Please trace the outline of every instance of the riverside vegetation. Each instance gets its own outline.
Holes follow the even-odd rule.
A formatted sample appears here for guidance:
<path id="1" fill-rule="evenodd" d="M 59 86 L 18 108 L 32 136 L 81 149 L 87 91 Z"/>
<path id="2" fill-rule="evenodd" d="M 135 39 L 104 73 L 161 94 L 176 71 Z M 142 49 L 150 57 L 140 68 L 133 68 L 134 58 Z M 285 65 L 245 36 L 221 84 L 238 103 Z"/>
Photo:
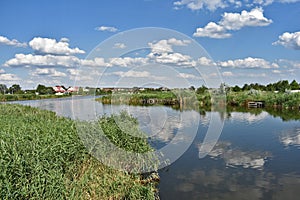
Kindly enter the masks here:
<path id="1" fill-rule="evenodd" d="M 266 108 L 274 108 L 298 110 L 300 106 L 300 92 L 292 93 L 291 89 L 298 90 L 300 89 L 298 82 L 292 81 L 290 84 L 286 81 L 279 81 L 279 82 L 265 86 L 257 84 L 246 84 L 241 88 L 238 86 L 230 87 L 222 84 L 219 89 L 209 89 L 203 86 L 196 89 L 192 87 L 188 89 L 179 89 L 163 91 L 150 89 L 129 94 L 125 92 L 118 92 L 98 98 L 97 100 L 105 104 L 119 104 L 142 105 L 160 104 L 165 105 L 171 105 L 174 107 L 180 103 L 180 99 L 187 96 L 192 96 L 194 95 L 199 103 L 199 108 L 208 108 L 215 105 L 238 107 L 246 107 L 248 101 L 260 101 L 264 102 Z M 211 94 L 215 95 L 212 103 L 211 95 Z M 226 100 L 221 98 L 226 96 Z"/>
<path id="2" fill-rule="evenodd" d="M 102 164 L 96 159 L 89 154 L 79 137 L 76 130 L 75 122 L 70 119 L 56 116 L 53 112 L 41 110 L 32 107 L 10 104 L 0 104 L 0 198 L 3 199 L 155 199 L 156 193 L 156 183 L 149 181 L 145 181 L 142 175 L 137 173 L 130 173 L 116 170 Z M 114 122 L 113 117 L 121 117 L 126 122 L 136 122 L 133 118 L 127 114 L 121 113 L 120 115 L 114 116 L 105 116 L 99 119 L 98 124 L 105 130 L 104 133 L 113 143 L 126 150 L 130 151 L 143 152 L 152 150 L 145 138 L 133 138 L 127 137 L 117 126 Z"/>

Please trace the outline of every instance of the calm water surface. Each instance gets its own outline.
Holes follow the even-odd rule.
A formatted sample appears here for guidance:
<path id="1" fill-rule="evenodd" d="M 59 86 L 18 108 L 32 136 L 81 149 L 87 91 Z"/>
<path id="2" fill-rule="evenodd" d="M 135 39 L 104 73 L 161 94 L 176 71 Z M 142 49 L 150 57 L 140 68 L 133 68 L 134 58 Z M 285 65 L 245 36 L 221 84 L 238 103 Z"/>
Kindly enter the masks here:
<path id="1" fill-rule="evenodd" d="M 139 120 L 141 128 L 153 138 L 152 145 L 158 149 L 173 140 L 181 130 L 187 135 L 176 140 L 185 140 L 192 141 L 191 145 L 179 159 L 171 165 L 159 171 L 161 177 L 160 188 L 160 199 L 226 199 L 230 200 L 255 199 L 274 199 L 295 200 L 300 198 L 300 122 L 295 120 L 284 121 L 279 117 L 274 117 L 264 111 L 254 114 L 246 112 L 233 112 L 229 113 L 207 112 L 201 115 L 193 111 L 179 111 L 163 106 L 144 107 L 136 106 L 105 105 L 94 101 L 92 97 L 77 97 L 72 100 L 71 98 L 29 101 L 16 102 L 22 104 L 54 111 L 59 115 L 81 120 L 93 120 L 105 114 L 117 113 L 122 110 L 126 110 Z M 199 149 L 207 131 L 211 116 L 218 116 L 224 123 L 223 131 L 214 149 L 205 158 L 199 159 Z M 194 135 L 188 132 L 197 130 Z"/>

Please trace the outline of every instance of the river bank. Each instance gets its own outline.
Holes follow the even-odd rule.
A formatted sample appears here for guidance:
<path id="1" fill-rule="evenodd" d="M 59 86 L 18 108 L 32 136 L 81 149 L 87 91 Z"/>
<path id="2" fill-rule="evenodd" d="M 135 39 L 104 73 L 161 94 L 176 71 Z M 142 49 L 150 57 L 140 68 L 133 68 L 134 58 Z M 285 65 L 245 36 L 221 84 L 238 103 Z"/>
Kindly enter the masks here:
<path id="1" fill-rule="evenodd" d="M 190 105 L 195 106 L 195 104 L 199 104 L 199 108 L 208 107 L 215 105 L 229 106 L 236 107 L 248 107 L 248 102 L 262 102 L 263 107 L 270 108 L 293 110 L 300 110 L 300 93 L 278 93 L 266 91 L 251 91 L 231 92 L 227 92 L 223 94 L 216 91 L 205 91 L 201 93 L 197 93 L 193 91 L 187 90 L 182 90 L 181 94 L 177 91 L 149 91 L 131 94 L 123 93 L 118 93 L 107 95 L 95 100 L 102 102 L 104 104 L 117 104 L 140 105 L 161 105 L 174 106 L 174 107 Z M 214 99 L 211 98 L 213 93 Z"/>
<path id="2" fill-rule="evenodd" d="M 36 198 L 41 199 L 153 199 L 157 198 L 157 182 L 149 181 L 149 176 L 146 177 L 137 173 L 128 173 L 110 168 L 102 164 L 96 159 L 89 154 L 79 137 L 77 133 L 75 124 L 73 120 L 62 117 L 58 117 L 54 112 L 46 111 L 31 107 L 12 104 L 0 104 L 0 133 L 1 137 L 0 160 L 0 195 L 1 199 L 32 199 Z M 98 122 L 104 127 L 111 128 L 117 131 L 105 131 L 106 136 L 112 138 L 119 134 L 124 135 L 123 133 L 114 128 L 116 125 L 112 123 L 110 117 L 101 117 Z M 125 147 L 134 151 L 138 150 L 147 151 L 150 147 L 145 140 L 132 140 L 130 144 Z M 123 148 L 124 140 L 128 139 L 125 134 L 120 140 L 114 141 Z M 128 120 L 134 120 L 128 116 L 124 116 Z"/>

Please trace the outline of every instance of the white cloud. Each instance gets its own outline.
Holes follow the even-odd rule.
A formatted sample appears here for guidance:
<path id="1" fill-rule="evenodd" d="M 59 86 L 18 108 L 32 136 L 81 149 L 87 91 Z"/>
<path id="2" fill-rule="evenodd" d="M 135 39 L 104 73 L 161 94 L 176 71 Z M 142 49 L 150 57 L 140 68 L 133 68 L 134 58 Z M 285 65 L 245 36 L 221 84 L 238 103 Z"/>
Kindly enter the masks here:
<path id="1" fill-rule="evenodd" d="M 173 47 L 174 46 L 187 46 L 190 42 L 190 40 L 180 40 L 173 38 L 171 38 L 167 40 L 166 39 L 151 43 L 148 43 L 149 47 L 151 48 L 151 52 L 149 53 L 147 57 L 151 59 L 151 61 L 158 63 L 164 64 L 168 64 L 180 66 L 195 66 L 196 64 L 189 55 L 185 55 L 177 52 L 174 52 Z"/>
<path id="2" fill-rule="evenodd" d="M 78 69 L 67 69 L 67 72 L 69 72 L 71 76 L 75 76 L 79 75 L 82 71 Z"/>
<path id="3" fill-rule="evenodd" d="M 5 72 L 4 74 L 0 74 L 0 81 L 17 81 L 21 79 L 17 76 L 18 75 L 8 73 L 6 74 Z"/>
<path id="4" fill-rule="evenodd" d="M 69 41 L 67 38 L 63 38 L 59 41 L 58 42 L 54 39 L 47 38 L 35 37 L 29 42 L 29 46 L 34 50 L 40 53 L 51 54 L 59 55 L 63 55 L 82 54 L 86 52 L 77 48 L 78 47 L 72 49 L 72 48 L 69 47 Z"/>
<path id="5" fill-rule="evenodd" d="M 143 65 L 147 63 L 148 62 L 148 58 L 137 57 L 137 58 L 128 57 L 124 57 L 124 58 L 119 57 L 117 58 L 110 58 L 108 63 L 107 66 L 113 66 L 126 67 L 130 67 L 138 65 Z"/>
<path id="6" fill-rule="evenodd" d="M 179 66 L 183 66 L 192 67 L 196 66 L 196 62 L 192 60 L 190 56 L 188 55 L 184 55 L 180 53 L 163 53 L 159 55 L 151 54 L 150 53 L 149 58 L 153 59 L 156 63 L 166 64 Z"/>
<path id="7" fill-rule="evenodd" d="M 225 72 L 224 73 L 223 71 L 222 76 L 227 77 L 232 77 L 233 75 L 233 73 L 228 71 Z"/>
<path id="8" fill-rule="evenodd" d="M 282 3 L 292 3 L 299 2 L 300 0 L 254 0 L 253 3 L 253 4 L 257 4 L 266 6 L 271 4 L 275 2 Z"/>
<path id="9" fill-rule="evenodd" d="M 293 60 L 279 59 L 278 62 L 282 64 L 290 66 L 297 69 L 300 69 L 300 61 Z"/>
<path id="10" fill-rule="evenodd" d="M 0 45 L 2 44 L 11 46 L 22 47 L 26 47 L 27 45 L 26 43 L 22 43 L 15 39 L 13 39 L 11 40 L 6 37 L 2 36 L 0 36 Z"/>
<path id="11" fill-rule="evenodd" d="M 173 4 L 175 9 L 177 10 L 182 7 L 186 6 L 189 9 L 194 11 L 197 10 L 206 9 L 210 11 L 214 11 L 218 9 L 219 8 L 223 9 L 230 6 L 231 7 L 240 7 L 244 5 L 245 6 L 256 6 L 254 5 L 266 6 L 271 4 L 275 2 L 282 3 L 292 3 L 299 2 L 300 0 L 243 0 L 245 1 L 239 0 L 190 0 L 182 0 L 178 1 L 175 1 Z"/>
<path id="12" fill-rule="evenodd" d="M 144 78 L 149 77 L 152 75 L 149 72 L 145 71 L 129 71 L 125 72 L 120 71 L 112 73 L 121 77 L 125 77 L 140 78 Z"/>
<path id="13" fill-rule="evenodd" d="M 273 70 L 271 71 L 275 74 L 281 74 L 281 71 L 279 70 Z"/>
<path id="14" fill-rule="evenodd" d="M 255 58 L 249 57 L 242 59 L 231 60 L 223 61 L 218 61 L 216 62 L 206 57 L 200 57 L 197 62 L 199 65 L 206 66 L 217 66 L 225 68 L 231 67 L 232 68 L 261 68 L 266 69 L 279 68 L 279 66 L 278 64 L 274 62 L 270 62 L 265 60 L 261 58 Z"/>
<path id="15" fill-rule="evenodd" d="M 167 40 L 166 39 L 149 43 L 148 44 L 151 49 L 151 52 L 154 54 L 168 53 L 173 52 L 173 50 L 172 46 L 187 46 L 192 41 L 188 40 L 179 40 L 175 38 L 171 38 Z"/>
<path id="16" fill-rule="evenodd" d="M 177 76 L 177 77 L 187 79 L 200 79 L 200 78 L 192 74 L 186 73 L 179 73 Z"/>
<path id="17" fill-rule="evenodd" d="M 4 66 L 9 67 L 29 66 L 27 67 L 34 66 L 40 67 L 45 66 L 51 66 L 55 67 L 57 66 L 68 67 L 72 67 L 76 66 L 80 63 L 80 59 L 74 56 L 67 56 L 47 55 L 42 55 L 22 54 L 17 54 L 14 56 L 16 57 L 9 60 L 4 63 Z"/>
<path id="18" fill-rule="evenodd" d="M 177 1 L 173 3 L 176 9 L 182 6 L 188 6 L 186 7 L 192 10 L 199 10 L 205 8 L 211 11 L 213 11 L 217 9 L 218 8 L 223 8 L 227 7 L 226 1 L 224 0 L 180 0 L 182 1 Z"/>
<path id="19" fill-rule="evenodd" d="M 240 13 L 228 13 L 224 12 L 222 20 L 218 23 L 227 30 L 239 30 L 244 27 L 249 26 L 255 27 L 258 26 L 267 26 L 272 23 L 272 20 L 266 18 L 263 14 L 263 9 L 261 8 L 254 8 L 249 12 L 245 10 L 244 10 Z"/>
<path id="20" fill-rule="evenodd" d="M 221 20 L 217 23 L 213 22 L 209 22 L 204 28 L 197 28 L 195 34 L 194 32 L 193 36 L 198 37 L 206 37 L 222 39 L 223 38 L 227 38 L 231 37 L 231 34 L 227 32 L 230 31 L 236 31 L 241 29 L 244 27 L 248 26 L 252 27 L 263 26 L 267 26 L 272 23 L 272 20 L 266 18 L 263 14 L 263 9 L 261 8 L 255 8 L 250 11 L 243 10 L 241 13 L 224 13 Z"/>
<path id="21" fill-rule="evenodd" d="M 231 34 L 229 33 L 227 33 L 227 31 L 223 26 L 219 25 L 214 22 L 210 22 L 203 28 L 197 28 L 195 33 L 192 35 L 195 37 L 207 37 L 219 39 L 227 38 L 231 37 Z"/>
<path id="22" fill-rule="evenodd" d="M 5 70 L 1 69 L 0 70 L 0 74 L 6 73 L 5 72 Z"/>
<path id="23" fill-rule="evenodd" d="M 281 45 L 287 48 L 291 48 L 296 50 L 300 50 L 300 31 L 292 33 L 286 32 L 279 36 L 279 40 L 273 43 L 273 45 Z"/>
<path id="24" fill-rule="evenodd" d="M 266 69 L 275 68 L 279 68 L 279 65 L 276 63 L 271 63 L 261 58 L 257 58 L 247 57 L 249 58 L 241 59 L 231 60 L 219 62 L 216 64 L 221 67 L 225 67 L 242 68 L 262 68 Z"/>
<path id="25" fill-rule="evenodd" d="M 206 57 L 202 57 L 198 59 L 198 64 L 204 66 L 217 66 L 217 63 L 216 63 L 212 60 Z"/>
<path id="26" fill-rule="evenodd" d="M 125 47 L 127 46 L 123 43 L 116 43 L 115 45 L 114 43 L 114 48 L 121 49 L 127 48 Z"/>
<path id="27" fill-rule="evenodd" d="M 101 27 L 96 27 L 95 30 L 102 31 L 112 32 L 116 32 L 119 30 L 115 27 L 107 26 L 99 26 Z"/>
<path id="28" fill-rule="evenodd" d="M 64 73 L 56 70 L 52 68 L 38 68 L 33 72 L 32 71 L 31 75 L 36 76 L 43 76 L 58 77 L 64 77 L 68 76 Z"/>

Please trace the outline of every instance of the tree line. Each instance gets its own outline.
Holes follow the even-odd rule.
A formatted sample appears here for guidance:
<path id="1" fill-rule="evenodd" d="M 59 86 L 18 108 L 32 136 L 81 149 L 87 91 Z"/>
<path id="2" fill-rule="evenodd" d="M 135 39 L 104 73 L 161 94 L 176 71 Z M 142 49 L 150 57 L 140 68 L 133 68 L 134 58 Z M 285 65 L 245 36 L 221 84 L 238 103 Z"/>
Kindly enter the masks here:
<path id="1" fill-rule="evenodd" d="M 279 81 L 274 83 L 270 83 L 266 85 L 259 84 L 257 83 L 245 84 L 241 87 L 237 85 L 231 87 L 224 84 L 221 84 L 220 89 L 223 90 L 237 92 L 253 90 L 268 91 L 272 91 L 285 92 L 291 90 L 299 90 L 300 88 L 300 83 L 299 83 L 295 80 L 294 80 L 290 82 L 287 80 L 281 80 Z M 203 85 L 202 86 L 196 89 L 192 86 L 189 88 L 196 91 L 196 93 L 200 94 L 206 92 L 204 91 L 208 91 L 208 88 Z"/>

